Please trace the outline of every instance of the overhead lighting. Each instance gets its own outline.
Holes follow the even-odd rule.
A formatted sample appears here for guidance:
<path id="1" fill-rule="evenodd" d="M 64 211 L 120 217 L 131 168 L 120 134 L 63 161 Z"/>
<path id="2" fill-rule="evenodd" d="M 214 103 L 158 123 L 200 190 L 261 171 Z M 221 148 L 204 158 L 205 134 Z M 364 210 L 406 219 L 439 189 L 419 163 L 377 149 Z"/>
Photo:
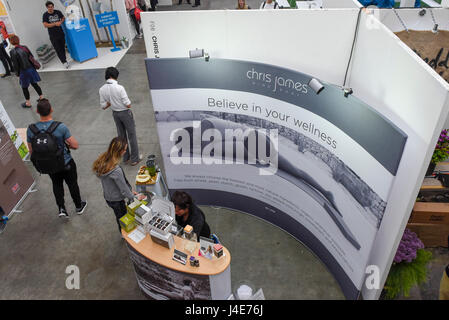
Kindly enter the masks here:
<path id="1" fill-rule="evenodd" d="M 192 50 L 189 51 L 189 56 L 191 59 L 196 58 L 204 57 L 205 59 L 205 61 L 209 61 L 209 54 L 204 52 L 204 49 L 197 49 L 199 48 Z"/>
<path id="2" fill-rule="evenodd" d="M 342 89 L 344 93 L 344 95 L 346 98 L 353 93 L 353 89 L 348 87 L 346 88 L 342 88 Z"/>
<path id="3" fill-rule="evenodd" d="M 309 81 L 308 86 L 311 87 L 314 92 L 318 95 L 324 88 L 324 87 L 317 79 L 313 78 Z"/>

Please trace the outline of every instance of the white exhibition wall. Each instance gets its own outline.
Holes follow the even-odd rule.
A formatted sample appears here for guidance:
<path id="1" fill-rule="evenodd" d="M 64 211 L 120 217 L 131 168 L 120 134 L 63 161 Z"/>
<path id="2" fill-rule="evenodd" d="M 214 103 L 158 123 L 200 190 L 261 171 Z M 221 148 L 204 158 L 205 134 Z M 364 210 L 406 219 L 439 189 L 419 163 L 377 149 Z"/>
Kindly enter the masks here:
<path id="1" fill-rule="evenodd" d="M 367 15 L 363 10 L 347 84 L 354 89 L 354 95 L 378 111 L 404 131 L 408 138 L 399 168 L 390 191 L 387 208 L 368 263 L 379 266 L 381 274 L 380 289 L 369 290 L 363 285 L 362 294 L 365 299 L 378 298 L 390 267 L 427 167 L 438 135 L 448 114 L 449 108 L 448 96 L 449 85 L 372 15 Z M 149 58 L 165 58 L 188 57 L 188 50 L 202 47 L 212 58 L 222 58 L 264 63 L 296 70 L 338 85 L 342 85 L 352 45 L 359 9 L 323 9 L 319 10 L 233 11 L 205 11 L 145 13 L 143 17 L 143 28 L 146 39 L 147 53 Z M 267 20 L 277 28 L 265 28 Z"/>
<path id="2" fill-rule="evenodd" d="M 396 11 L 408 29 L 412 30 L 431 31 L 434 25 L 434 24 L 430 10 L 431 10 L 438 25 L 438 29 L 443 30 L 449 30 L 449 10 L 441 8 L 426 9 L 426 13 L 423 17 L 418 14 L 423 9 L 419 8 L 415 9 L 410 9 L 405 9 L 396 10 Z M 388 27 L 391 31 L 396 32 L 404 30 L 404 28 L 401 22 L 392 10 L 374 9 L 375 15 L 381 23 Z"/>
<path id="3" fill-rule="evenodd" d="M 359 8 L 363 6 L 356 0 L 323 0 L 323 8 L 329 8 L 327 9 L 334 8 Z"/>
<path id="4" fill-rule="evenodd" d="M 20 38 L 22 44 L 27 45 L 33 53 L 39 47 L 44 44 L 50 44 L 48 33 L 42 23 L 42 14 L 46 11 L 45 4 L 46 0 L 15 0 L 8 2 L 10 6 L 6 6 L 16 33 Z M 130 20 L 126 12 L 124 1 L 120 0 L 113 0 L 114 9 L 118 12 L 120 23 L 116 28 L 120 38 L 124 36 L 130 40 L 130 46 L 135 34 L 132 29 Z M 79 1 L 82 1 L 84 7 L 85 15 L 89 20 L 90 25 L 95 41 L 99 40 L 94 25 L 95 22 L 90 18 L 89 8 L 87 4 L 87 0 L 79 0 L 74 3 L 79 6 Z M 55 8 L 65 14 L 65 9 L 59 1 L 54 0 Z M 110 1 L 102 0 L 102 11 L 110 10 Z M 104 41 L 108 40 L 105 31 L 99 28 L 100 40 Z M 117 37 L 114 27 L 113 28 L 114 37 Z"/>
<path id="5" fill-rule="evenodd" d="M 363 13 L 361 19 L 348 85 L 353 88 L 355 95 L 384 114 L 395 123 L 409 136 L 398 172 L 392 188 L 385 215 L 371 255 L 371 264 L 376 265 L 387 272 L 381 274 L 383 284 L 387 276 L 389 268 L 393 260 L 395 251 L 401 238 L 421 184 L 439 134 L 448 115 L 449 105 L 448 97 L 449 85 L 443 79 L 386 27 L 371 15 Z M 377 298 L 380 292 L 375 292 L 364 288 L 363 295 L 366 299 Z M 395 15 L 391 10 L 380 10 L 386 14 Z M 386 248 L 391 248 L 392 244 L 394 250 L 388 254 Z"/>
<path id="6" fill-rule="evenodd" d="M 318 10 L 264 10 L 188 11 L 147 13 L 143 13 L 142 27 L 146 37 L 151 36 L 153 41 L 146 41 L 146 47 L 148 57 L 172 58 L 177 57 L 188 57 L 190 49 L 202 48 L 213 58 L 224 58 L 240 60 L 247 60 L 275 65 L 300 71 L 317 77 L 325 81 L 339 84 L 343 82 L 346 65 L 350 55 L 352 43 L 352 38 L 348 36 L 353 34 L 357 19 L 358 9 L 338 10 L 316 9 Z M 151 27 L 152 16 L 157 17 L 157 24 L 156 28 Z M 275 28 L 266 28 L 267 20 Z M 158 50 L 155 54 L 155 42 Z"/>

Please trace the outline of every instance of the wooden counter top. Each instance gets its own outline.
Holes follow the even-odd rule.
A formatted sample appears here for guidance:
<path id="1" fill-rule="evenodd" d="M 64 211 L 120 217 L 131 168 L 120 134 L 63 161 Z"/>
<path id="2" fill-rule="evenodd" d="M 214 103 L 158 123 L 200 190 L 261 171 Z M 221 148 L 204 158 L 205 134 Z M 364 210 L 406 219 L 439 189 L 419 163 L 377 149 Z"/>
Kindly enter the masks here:
<path id="1" fill-rule="evenodd" d="M 231 261 L 231 257 L 229 251 L 223 246 L 223 257 L 217 258 L 214 256 L 212 260 L 197 255 L 201 244 L 196 242 L 196 247 L 192 254 L 194 256 L 199 260 L 200 266 L 196 267 L 190 266 L 189 258 L 190 258 L 191 253 L 184 249 L 184 245 L 190 241 L 174 235 L 174 246 L 170 249 L 153 242 L 149 234 L 140 242 L 136 243 L 128 237 L 128 234 L 122 228 L 122 234 L 124 238 L 131 247 L 150 260 L 167 268 L 177 271 L 191 274 L 204 275 L 214 275 L 222 273 L 229 265 Z M 187 254 L 188 255 L 186 265 L 184 265 L 172 259 L 174 250 L 176 249 Z"/>

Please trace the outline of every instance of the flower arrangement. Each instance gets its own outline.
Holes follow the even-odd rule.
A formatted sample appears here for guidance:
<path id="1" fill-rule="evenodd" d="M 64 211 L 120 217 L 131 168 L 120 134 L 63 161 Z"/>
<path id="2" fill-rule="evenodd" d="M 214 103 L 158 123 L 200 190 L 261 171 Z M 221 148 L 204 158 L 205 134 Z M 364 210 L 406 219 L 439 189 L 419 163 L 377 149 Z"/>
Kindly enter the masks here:
<path id="1" fill-rule="evenodd" d="M 386 299 L 393 299 L 402 294 L 408 298 L 410 290 L 413 286 L 421 284 L 427 280 L 427 263 L 432 259 L 432 253 L 424 249 L 424 245 L 415 233 L 408 229 L 406 229 L 403 235 L 394 259 L 394 261 L 384 287 L 386 294 Z"/>
<path id="2" fill-rule="evenodd" d="M 449 130 L 445 129 L 441 131 L 439 138 L 434 151 L 431 162 L 435 164 L 442 161 L 446 160 L 449 156 L 449 140 L 448 131 Z"/>

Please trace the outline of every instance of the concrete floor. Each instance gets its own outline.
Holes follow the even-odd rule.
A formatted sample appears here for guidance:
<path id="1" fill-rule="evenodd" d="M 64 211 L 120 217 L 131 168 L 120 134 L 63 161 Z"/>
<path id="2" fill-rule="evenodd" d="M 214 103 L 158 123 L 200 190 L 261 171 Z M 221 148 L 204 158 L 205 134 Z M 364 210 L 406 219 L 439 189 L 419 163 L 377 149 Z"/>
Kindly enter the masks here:
<path id="1" fill-rule="evenodd" d="M 49 98 L 55 109 L 54 118 L 65 123 L 80 143 L 80 149 L 72 153 L 78 165 L 79 183 L 83 197 L 90 201 L 84 216 L 77 216 L 66 188 L 66 201 L 71 220 L 63 221 L 57 217 L 57 209 L 51 189 L 51 181 L 47 175 L 39 176 L 28 162 L 31 171 L 36 178 L 38 191 L 27 198 L 22 207 L 23 213 L 15 215 L 0 238 L 0 299 L 144 299 L 137 284 L 127 250 L 117 230 L 112 210 L 105 203 L 99 181 L 91 172 L 91 164 L 98 155 L 106 149 L 110 139 L 117 134 L 110 111 L 102 111 L 99 107 L 98 89 L 104 81 L 104 70 L 89 70 L 83 71 L 41 73 L 44 95 Z M 212 230 L 219 235 L 222 242 L 230 251 L 232 256 L 231 273 L 233 285 L 242 280 L 249 280 L 258 288 L 263 288 L 266 299 L 345 299 L 339 286 L 323 264 L 306 248 L 293 238 L 278 228 L 251 216 L 228 210 L 203 207 Z M 143 155 L 157 154 L 157 162 L 162 163 L 144 63 L 145 49 L 143 40 L 137 40 L 118 66 L 120 73 L 119 82 L 126 87 L 135 115 L 139 146 Z M 0 97 L 15 126 L 20 128 L 38 120 L 35 107 L 30 111 L 20 108 L 23 97 L 16 78 L 0 79 Z M 430 265 L 430 281 L 424 286 L 413 291 L 411 299 L 436 299 L 443 264 L 447 263 L 448 249 L 433 249 L 435 258 Z M 69 265 L 76 265 L 80 268 L 81 290 L 68 290 L 64 284 L 68 275 L 64 272 Z M 202 1 L 201 9 L 233 8 L 236 1 Z M 136 168 L 124 166 L 127 176 L 134 177 Z M 166 10 L 191 10 L 190 6 L 184 4 Z M 246 1 L 255 9 L 260 1 Z M 33 102 L 38 97 L 31 89 Z"/>

